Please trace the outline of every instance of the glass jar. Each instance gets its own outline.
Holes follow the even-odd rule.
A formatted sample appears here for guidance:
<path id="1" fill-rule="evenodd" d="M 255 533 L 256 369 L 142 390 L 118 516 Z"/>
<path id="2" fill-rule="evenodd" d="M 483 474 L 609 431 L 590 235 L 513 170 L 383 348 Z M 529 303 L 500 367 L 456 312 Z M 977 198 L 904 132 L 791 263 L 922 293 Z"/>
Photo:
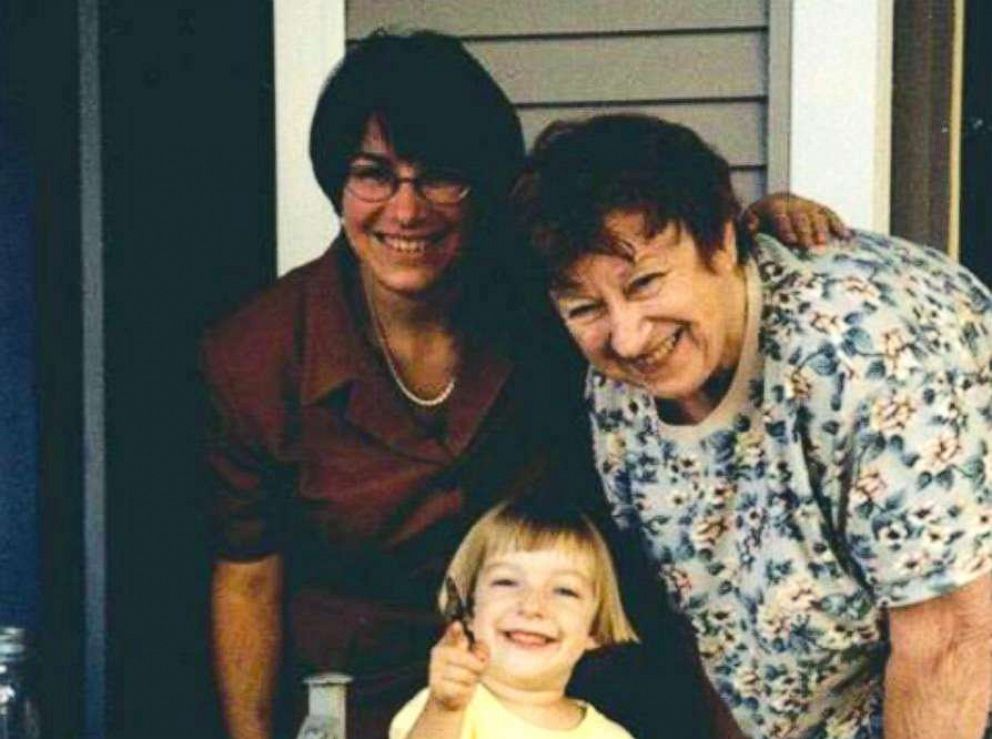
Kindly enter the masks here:
<path id="1" fill-rule="evenodd" d="M 351 681 L 351 677 L 340 673 L 328 672 L 304 678 L 308 691 L 308 712 L 297 735 L 297 739 L 346 739 L 346 696 L 347 684 Z"/>
<path id="2" fill-rule="evenodd" d="M 35 701 L 31 651 L 27 633 L 22 627 L 0 627 L 0 739 L 40 739 L 40 730 Z"/>

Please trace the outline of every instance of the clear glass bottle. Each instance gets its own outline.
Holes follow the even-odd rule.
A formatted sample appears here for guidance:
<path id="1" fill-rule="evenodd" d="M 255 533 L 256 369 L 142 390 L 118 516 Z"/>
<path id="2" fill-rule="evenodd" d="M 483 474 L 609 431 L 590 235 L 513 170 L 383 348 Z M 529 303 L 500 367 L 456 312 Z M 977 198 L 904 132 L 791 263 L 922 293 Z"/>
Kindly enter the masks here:
<path id="1" fill-rule="evenodd" d="M 40 728 L 36 706 L 30 644 L 26 630 L 21 627 L 0 627 L 0 739 L 40 739 Z"/>
<path id="2" fill-rule="evenodd" d="M 306 677 L 304 681 L 308 690 L 308 713 L 303 722 L 296 739 L 346 739 L 346 697 L 347 685 L 353 678 L 342 673 L 328 672 Z"/>

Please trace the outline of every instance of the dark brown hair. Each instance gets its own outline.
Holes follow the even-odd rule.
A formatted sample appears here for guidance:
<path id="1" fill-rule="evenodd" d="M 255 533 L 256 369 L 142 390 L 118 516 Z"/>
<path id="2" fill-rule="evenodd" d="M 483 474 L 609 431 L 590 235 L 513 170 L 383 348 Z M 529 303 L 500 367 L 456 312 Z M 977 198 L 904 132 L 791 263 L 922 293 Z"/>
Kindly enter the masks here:
<path id="1" fill-rule="evenodd" d="M 623 250 L 604 228 L 604 218 L 614 211 L 642 212 L 651 236 L 675 221 L 688 230 L 706 260 L 722 242 L 725 223 L 736 220 L 741 208 L 731 186 L 728 162 L 689 128 L 642 114 L 608 114 L 583 120 L 553 123 L 540 135 L 511 196 L 520 229 L 544 263 L 544 283 L 553 283 L 581 256 L 588 253 L 616 253 Z M 739 253 L 742 260 L 747 245 L 739 245 Z"/>
<path id="2" fill-rule="evenodd" d="M 520 122 L 509 100 L 481 64 L 469 54 L 458 39 L 431 31 L 416 31 L 402 36 L 379 29 L 349 49 L 337 68 L 330 74 L 320 95 L 312 121 L 310 136 L 310 157 L 318 183 L 340 213 L 342 190 L 350 161 L 358 150 L 369 120 L 375 118 L 383 125 L 387 140 L 399 156 L 412 161 L 459 171 L 471 182 L 475 204 L 485 206 L 485 199 L 505 196 L 520 168 L 524 152 Z"/>

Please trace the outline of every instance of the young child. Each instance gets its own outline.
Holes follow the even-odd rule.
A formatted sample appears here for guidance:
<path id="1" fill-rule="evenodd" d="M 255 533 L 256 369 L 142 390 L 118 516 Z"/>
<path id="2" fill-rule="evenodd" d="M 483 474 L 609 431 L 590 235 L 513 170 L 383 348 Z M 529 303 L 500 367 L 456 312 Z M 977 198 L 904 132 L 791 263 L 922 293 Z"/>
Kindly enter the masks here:
<path id="1" fill-rule="evenodd" d="M 606 544 L 590 520 L 578 511 L 557 509 L 523 498 L 494 507 L 471 528 L 455 554 L 447 572 L 459 594 L 468 599 L 468 614 L 464 624 L 454 620 L 431 652 L 428 685 L 393 718 L 389 739 L 583 738 L 631 739 L 630 734 L 587 704 L 567 697 L 564 692 L 577 662 L 589 649 L 638 640 L 621 604 L 614 568 Z M 451 613 L 451 588 L 442 588 L 439 603 L 443 613 Z"/>

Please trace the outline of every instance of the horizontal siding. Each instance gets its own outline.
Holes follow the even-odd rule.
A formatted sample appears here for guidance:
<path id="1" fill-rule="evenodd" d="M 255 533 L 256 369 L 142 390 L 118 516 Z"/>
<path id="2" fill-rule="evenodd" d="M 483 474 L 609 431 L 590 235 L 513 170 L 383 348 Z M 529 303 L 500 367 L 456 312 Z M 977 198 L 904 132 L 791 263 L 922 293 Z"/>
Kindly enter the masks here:
<path id="1" fill-rule="evenodd" d="M 347 38 L 353 42 L 379 27 L 400 30 L 431 28 L 463 38 L 469 51 L 483 63 L 519 110 L 529 148 L 537 134 L 553 120 L 586 117 L 602 112 L 641 111 L 690 126 L 731 162 L 733 183 L 743 204 L 762 196 L 767 182 L 768 0 L 474 0 L 347 0 Z"/>
<path id="2" fill-rule="evenodd" d="M 734 98 L 764 96 L 766 92 L 766 34 L 761 31 L 699 35 L 585 39 L 508 40 L 471 42 L 467 47 L 487 68 L 515 104 L 536 104 L 633 100 L 658 102 L 674 99 Z"/>
<path id="3" fill-rule="evenodd" d="M 766 173 L 764 168 L 741 170 L 732 170 L 731 175 L 732 185 L 742 205 L 746 206 L 761 197 L 766 192 Z"/>
<path id="4" fill-rule="evenodd" d="M 556 119 L 577 119 L 608 112 L 638 112 L 653 115 L 690 127 L 715 148 L 734 166 L 762 166 L 766 160 L 765 134 L 766 128 L 766 106 L 762 101 L 724 103 L 716 102 L 659 105 L 615 104 L 609 106 L 549 107 L 544 106 L 521 109 L 520 114 L 528 147 L 532 144 L 538 133 Z"/>
<path id="5" fill-rule="evenodd" d="M 463 37 L 610 33 L 762 27 L 767 25 L 767 2 L 760 0 L 585 0 L 580 4 L 572 0 L 422 0 L 402 2 L 382 2 L 378 0 L 350 0 L 346 3 L 348 38 L 361 38 L 379 26 L 405 29 L 428 28 Z"/>

